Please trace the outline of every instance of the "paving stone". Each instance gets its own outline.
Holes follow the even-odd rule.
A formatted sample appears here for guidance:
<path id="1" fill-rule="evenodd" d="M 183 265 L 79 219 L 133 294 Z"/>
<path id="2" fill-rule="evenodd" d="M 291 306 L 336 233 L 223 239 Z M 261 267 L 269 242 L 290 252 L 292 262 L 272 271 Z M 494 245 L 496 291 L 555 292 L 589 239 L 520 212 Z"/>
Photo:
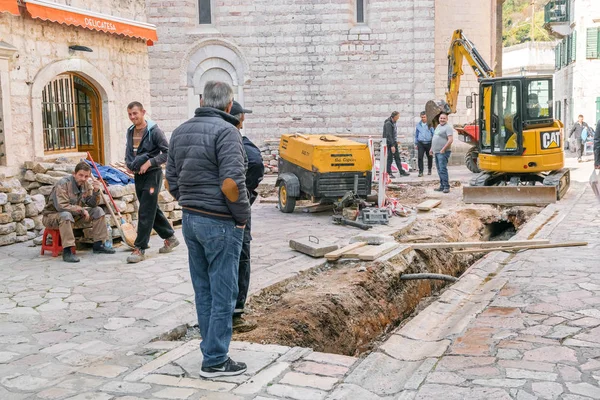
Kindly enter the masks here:
<path id="1" fill-rule="evenodd" d="M 580 366 L 580 369 L 583 371 L 588 371 L 599 370 L 600 368 L 600 361 L 598 360 L 593 359 Z"/>
<path id="2" fill-rule="evenodd" d="M 350 384 L 342 384 L 338 386 L 333 392 L 327 396 L 326 400 L 346 400 L 350 399 L 371 400 L 381 400 L 381 397 L 359 386 Z"/>
<path id="3" fill-rule="evenodd" d="M 315 389 L 288 386 L 286 385 L 276 384 L 267 388 L 267 393 L 272 395 L 277 396 L 298 400 L 323 400 L 327 394 L 327 392 Z"/>
<path id="4" fill-rule="evenodd" d="M 467 380 L 466 379 L 452 372 L 433 372 L 427 376 L 427 382 L 432 383 L 452 385 L 459 385 Z"/>
<path id="5" fill-rule="evenodd" d="M 571 366 L 565 365 L 560 365 L 559 364 L 558 369 L 563 380 L 566 381 L 576 382 L 581 381 L 581 372 L 576 368 Z"/>
<path id="6" fill-rule="evenodd" d="M 545 319 L 543 322 L 544 325 L 554 326 L 563 323 L 565 320 L 565 318 L 559 317 L 552 317 Z"/>
<path id="7" fill-rule="evenodd" d="M 403 389 L 406 383 L 420 366 L 422 362 L 400 361 L 378 352 L 374 352 L 365 358 L 352 372 L 343 382 L 358 385 L 380 396 L 390 395 L 398 393 Z"/>
<path id="8" fill-rule="evenodd" d="M 430 342 L 410 339 L 397 335 L 392 335 L 380 348 L 382 351 L 399 360 L 408 361 L 416 361 L 423 360 L 430 357 L 439 357 L 444 353 L 450 344 L 450 340 L 443 340 L 436 342 Z"/>
<path id="9" fill-rule="evenodd" d="M 558 375 L 554 373 L 545 372 L 533 371 L 522 369 L 506 368 L 506 374 L 507 378 L 518 379 L 532 379 L 550 381 L 555 381 Z"/>
<path id="10" fill-rule="evenodd" d="M 21 354 L 10 352 L 0 352 L 0 364 L 5 363 L 6 363 L 11 360 L 20 355 Z"/>
<path id="11" fill-rule="evenodd" d="M 437 358 L 429 358 L 421 363 L 415 372 L 409 378 L 405 384 L 403 389 L 410 390 L 415 390 L 419 388 L 419 387 L 431 371 L 435 366 L 437 362 Z"/>
<path id="12" fill-rule="evenodd" d="M 319 389 L 327 391 L 331 390 L 338 381 L 338 378 L 324 377 L 294 372 L 289 372 L 278 382 L 280 383 L 295 386 L 307 387 Z"/>
<path id="13" fill-rule="evenodd" d="M 518 400 L 538 400 L 538 396 L 534 396 L 523 390 L 518 390 L 516 398 Z"/>
<path id="14" fill-rule="evenodd" d="M 167 388 L 160 391 L 153 393 L 153 396 L 162 399 L 183 399 L 183 400 L 187 399 L 198 391 L 192 389 L 178 388 Z"/>
<path id="15" fill-rule="evenodd" d="M 494 357 L 477 357 L 455 356 L 443 356 L 437 365 L 436 370 L 443 370 L 454 371 L 469 368 L 485 366 L 494 364 L 496 360 Z"/>
<path id="16" fill-rule="evenodd" d="M 164 375 L 152 374 L 154 375 L 147 375 L 141 382 L 167 386 L 201 389 L 222 392 L 227 392 L 233 389 L 236 385 L 231 383 L 214 381 L 201 379 L 180 378 Z"/>
<path id="17" fill-rule="evenodd" d="M 294 362 L 310 354 L 312 351 L 311 349 L 300 347 L 293 347 L 287 352 L 281 356 L 276 360 L 279 362 Z"/>
<path id="18" fill-rule="evenodd" d="M 178 377 L 182 377 L 185 376 L 185 371 L 180 367 L 176 365 L 170 364 L 163 366 L 155 371 L 156 374 L 160 374 Z"/>
<path id="19" fill-rule="evenodd" d="M 333 376 L 331 377 L 343 376 L 350 370 L 346 367 L 324 364 L 312 362 L 304 361 L 299 364 L 294 366 L 294 370 L 305 373 L 326 376 Z"/>
<path id="20" fill-rule="evenodd" d="M 59 388 L 49 388 L 37 393 L 37 397 L 41 399 L 48 400 L 63 399 L 75 393 L 75 391 L 67 389 Z"/>
<path id="21" fill-rule="evenodd" d="M 584 318 L 583 318 L 572 321 L 571 321 L 567 324 L 571 326 L 586 327 L 593 327 L 600 326 L 600 319 L 590 317 L 586 317 Z"/>
<path id="22" fill-rule="evenodd" d="M 241 397 L 230 393 L 207 393 L 209 394 L 200 395 L 202 396 L 198 399 L 201 400 L 243 400 L 245 399 Z M 259 397 L 255 397 L 254 400 L 259 399 L 261 398 Z M 269 400 L 273 400 L 271 399 L 266 399 Z"/>
<path id="23" fill-rule="evenodd" d="M 534 393 L 544 399 L 556 399 L 559 395 L 563 393 L 564 389 L 562 385 L 558 383 L 554 382 L 532 382 L 532 389 Z"/>
<path id="24" fill-rule="evenodd" d="M 595 386 L 588 383 L 565 383 L 569 391 L 575 394 L 579 394 L 580 395 L 589 397 L 593 399 L 600 399 L 600 387 Z"/>
<path id="25" fill-rule="evenodd" d="M 47 332 L 31 335 L 36 338 L 39 344 L 44 345 L 62 342 L 69 340 L 74 335 L 60 331 L 50 331 L 52 332 Z"/>
<path id="26" fill-rule="evenodd" d="M 110 318 L 109 317 L 108 322 L 105 326 L 104 324 L 104 329 L 109 330 L 117 330 L 134 324 L 136 320 L 135 318 Z"/>
<path id="27" fill-rule="evenodd" d="M 182 345 L 183 343 L 179 341 L 155 341 L 144 345 L 144 348 L 148 349 L 167 350 L 171 350 Z"/>
<path id="28" fill-rule="evenodd" d="M 34 377 L 29 375 L 14 374 L 0 379 L 0 383 L 9 389 L 14 389 L 24 391 L 35 391 L 49 386 L 52 382 L 46 379 Z"/>
<path id="29" fill-rule="evenodd" d="M 577 362 L 577 359 L 575 351 L 569 348 L 556 346 L 548 346 L 546 347 L 539 348 L 525 352 L 523 359 L 528 361 L 555 362 L 564 361 L 573 362 Z"/>
<path id="30" fill-rule="evenodd" d="M 78 346 L 78 344 L 76 343 L 64 342 L 66 343 L 59 343 L 45 348 L 40 351 L 41 353 L 56 354 L 69 350 L 70 350 Z"/>
<path id="31" fill-rule="evenodd" d="M 110 382 L 102 386 L 100 390 L 107 392 L 116 393 L 136 393 L 134 394 L 142 393 L 152 388 L 152 386 L 148 384 L 141 383 L 125 382 L 113 381 L 115 382 Z"/>
<path id="32" fill-rule="evenodd" d="M 473 380 L 473 384 L 477 385 L 497 387 L 502 387 L 511 388 L 520 387 L 526 384 L 528 381 L 521 379 L 477 379 Z"/>
<path id="33" fill-rule="evenodd" d="M 236 394 L 244 395 L 255 394 L 261 391 L 261 389 L 272 383 L 279 376 L 290 367 L 290 363 L 278 362 L 261 371 L 232 391 Z"/>
<path id="34" fill-rule="evenodd" d="M 115 378 L 123 373 L 128 370 L 128 368 L 115 365 L 101 364 L 103 365 L 89 366 L 78 371 L 80 372 L 89 375 L 110 378 Z"/>
<path id="35" fill-rule="evenodd" d="M 324 363 L 344 366 L 347 367 L 351 367 L 357 360 L 357 358 L 346 356 L 341 355 L 324 353 L 317 352 L 313 352 L 308 355 L 304 357 L 304 360 Z"/>
<path id="36" fill-rule="evenodd" d="M 498 349 L 496 356 L 500 359 L 518 359 L 521 357 L 521 353 L 517 350 L 511 349 Z"/>
<path id="37" fill-rule="evenodd" d="M 134 308 L 141 308 L 148 309 L 157 310 L 162 307 L 167 305 L 167 303 L 153 300 L 151 299 L 147 299 L 135 305 L 134 304 Z"/>
<path id="38" fill-rule="evenodd" d="M 92 392 L 87 392 L 89 393 L 84 393 L 71 397 L 70 397 L 66 400 L 111 400 L 115 397 L 114 396 L 109 394 L 104 393 Z"/>
<path id="39" fill-rule="evenodd" d="M 519 360 L 499 360 L 498 365 L 505 368 L 519 369 L 523 369 L 527 370 L 549 372 L 554 372 L 555 368 L 555 364 L 549 363 L 538 362 Z"/>
<path id="40" fill-rule="evenodd" d="M 566 337 L 571 336 L 575 334 L 581 330 L 581 328 L 570 327 L 568 326 L 567 326 L 562 325 L 554 327 L 554 328 L 550 334 L 545 335 L 545 337 L 551 338 L 562 339 Z"/>

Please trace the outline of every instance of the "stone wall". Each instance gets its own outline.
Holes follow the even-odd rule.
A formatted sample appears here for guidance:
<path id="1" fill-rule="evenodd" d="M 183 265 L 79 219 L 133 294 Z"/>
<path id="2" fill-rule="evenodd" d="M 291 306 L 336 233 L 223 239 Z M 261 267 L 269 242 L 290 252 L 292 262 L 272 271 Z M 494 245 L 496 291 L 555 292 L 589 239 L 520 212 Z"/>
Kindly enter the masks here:
<path id="1" fill-rule="evenodd" d="M 0 13 L 0 39 L 18 49 L 8 63 L 10 86 L 9 107 L 4 109 L 4 114 L 11 112 L 12 128 L 4 135 L 6 159 L 0 160 L 1 165 L 19 166 L 26 160 L 44 158 L 41 105 L 41 94 L 45 85 L 57 75 L 67 72 L 77 73 L 92 83 L 98 91 L 102 100 L 102 123 L 104 142 L 105 163 L 124 159 L 125 133 L 130 124 L 125 107 L 130 101 L 138 100 L 150 107 L 148 52 L 145 41 L 31 18 Z M 107 13 L 107 4 L 114 5 L 123 4 L 123 7 L 111 8 L 110 13 L 130 18 L 143 16 L 143 1 L 107 1 L 97 2 L 81 0 L 72 4 L 83 7 L 94 4 L 93 10 Z M 68 46 L 73 44 L 89 46 L 94 52 L 70 52 Z"/>
<path id="2" fill-rule="evenodd" d="M 50 194 L 55 183 L 63 177 L 73 174 L 75 165 L 61 160 L 55 163 L 33 162 L 24 162 L 24 174 L 20 180 L 16 178 L 0 179 L 0 246 L 33 239 L 41 235 L 44 228 L 41 215 Z M 135 194 L 135 189 L 133 183 L 125 186 L 113 185 L 108 188 L 125 221 L 137 225 L 139 203 Z M 181 207 L 165 189 L 159 193 L 159 207 L 165 214 L 171 223 L 175 224 L 181 221 L 182 215 Z M 112 233 L 114 238 L 121 237 L 116 222 L 110 215 L 110 212 L 103 203 L 107 220 L 113 229 Z M 75 228 L 82 228 L 83 239 L 91 239 L 91 229 L 87 228 L 85 224 L 76 224 Z"/>
<path id="3" fill-rule="evenodd" d="M 434 0 L 367 1 L 367 22 L 364 26 L 355 24 L 353 1 L 312 1 L 295 2 L 272 0 L 214 2 L 214 24 L 209 27 L 197 25 L 197 0 L 180 0 L 177 7 L 165 7 L 162 0 L 148 0 L 148 21 L 157 25 L 160 41 L 149 51 L 152 71 L 151 87 L 154 115 L 167 133 L 189 117 L 194 107 L 198 105 L 203 74 L 230 79 L 234 84 L 237 98 L 254 112 L 246 118 L 245 133 L 257 144 L 286 132 L 380 135 L 384 121 L 394 109 L 401 111 L 399 136 L 410 138 L 420 111 L 434 93 Z"/>

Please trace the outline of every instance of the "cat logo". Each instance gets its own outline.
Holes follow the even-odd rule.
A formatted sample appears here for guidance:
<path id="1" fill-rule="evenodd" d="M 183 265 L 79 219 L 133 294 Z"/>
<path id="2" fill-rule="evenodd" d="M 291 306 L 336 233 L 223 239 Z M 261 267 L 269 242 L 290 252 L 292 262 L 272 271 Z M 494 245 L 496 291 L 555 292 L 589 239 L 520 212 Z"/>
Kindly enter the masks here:
<path id="1" fill-rule="evenodd" d="M 541 145 L 543 150 L 550 149 L 560 148 L 561 144 L 561 136 L 559 130 L 554 132 L 541 132 Z"/>

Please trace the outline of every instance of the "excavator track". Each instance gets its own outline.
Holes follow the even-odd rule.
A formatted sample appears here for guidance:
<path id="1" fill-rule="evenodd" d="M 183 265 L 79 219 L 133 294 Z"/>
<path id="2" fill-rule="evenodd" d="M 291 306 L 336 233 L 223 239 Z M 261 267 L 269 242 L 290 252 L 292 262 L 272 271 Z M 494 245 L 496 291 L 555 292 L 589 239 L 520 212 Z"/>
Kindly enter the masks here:
<path id="1" fill-rule="evenodd" d="M 481 204 L 520 205 L 545 205 L 554 203 L 565 195 L 570 185 L 570 173 L 567 168 L 545 174 L 534 174 L 512 175 L 508 174 L 483 172 L 471 180 L 470 185 L 463 188 L 463 199 L 464 203 Z"/>

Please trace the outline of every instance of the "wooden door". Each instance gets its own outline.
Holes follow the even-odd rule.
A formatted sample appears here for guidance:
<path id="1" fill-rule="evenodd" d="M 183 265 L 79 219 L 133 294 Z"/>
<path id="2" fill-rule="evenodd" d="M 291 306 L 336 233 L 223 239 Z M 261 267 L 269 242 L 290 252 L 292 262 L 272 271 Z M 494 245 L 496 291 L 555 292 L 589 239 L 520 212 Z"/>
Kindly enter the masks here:
<path id="1" fill-rule="evenodd" d="M 94 87 L 89 82 L 78 76 L 74 76 L 75 98 L 75 104 L 77 119 L 78 151 L 83 152 L 90 152 L 95 162 L 102 164 L 105 162 L 103 144 L 103 133 L 101 117 L 102 113 L 100 97 Z"/>

